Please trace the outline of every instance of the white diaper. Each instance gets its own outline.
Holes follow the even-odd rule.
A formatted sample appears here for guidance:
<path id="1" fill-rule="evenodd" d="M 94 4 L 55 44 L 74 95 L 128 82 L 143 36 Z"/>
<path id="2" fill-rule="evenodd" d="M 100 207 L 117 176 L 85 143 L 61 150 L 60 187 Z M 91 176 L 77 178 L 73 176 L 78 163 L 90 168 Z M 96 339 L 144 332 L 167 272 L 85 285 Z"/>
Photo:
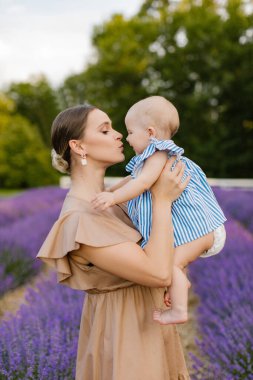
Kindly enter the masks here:
<path id="1" fill-rule="evenodd" d="M 211 248 L 207 251 L 203 253 L 200 257 L 206 258 L 217 254 L 222 250 L 225 244 L 226 238 L 226 231 L 224 225 L 222 225 L 212 232 L 214 232 L 214 242 Z"/>

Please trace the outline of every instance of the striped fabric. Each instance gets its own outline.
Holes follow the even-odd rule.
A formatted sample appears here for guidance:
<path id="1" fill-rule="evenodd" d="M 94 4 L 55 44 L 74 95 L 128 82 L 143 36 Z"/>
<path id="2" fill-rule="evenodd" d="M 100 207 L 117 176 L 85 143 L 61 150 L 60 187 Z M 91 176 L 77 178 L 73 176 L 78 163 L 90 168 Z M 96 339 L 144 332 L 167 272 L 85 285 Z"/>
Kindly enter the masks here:
<path id="1" fill-rule="evenodd" d="M 126 168 L 133 178 L 137 177 L 143 167 L 145 159 L 149 157 L 157 150 L 168 152 L 168 157 L 175 155 L 186 165 L 183 180 L 190 174 L 191 179 L 186 188 L 177 200 L 172 203 L 172 218 L 174 229 L 174 247 L 187 243 L 205 235 L 210 232 L 213 231 L 224 223 L 226 219 L 215 197 L 211 188 L 207 183 L 206 176 L 200 167 L 188 158 L 183 156 L 184 150 L 176 145 L 172 140 L 164 140 L 162 141 L 152 138 L 150 144 L 141 155 L 136 156 L 131 159 Z M 146 245 L 149 238 L 152 222 L 152 201 L 150 192 L 146 191 L 139 196 L 129 201 L 128 202 L 128 213 L 138 231 L 139 230 L 143 237 L 141 245 L 143 247 Z"/>

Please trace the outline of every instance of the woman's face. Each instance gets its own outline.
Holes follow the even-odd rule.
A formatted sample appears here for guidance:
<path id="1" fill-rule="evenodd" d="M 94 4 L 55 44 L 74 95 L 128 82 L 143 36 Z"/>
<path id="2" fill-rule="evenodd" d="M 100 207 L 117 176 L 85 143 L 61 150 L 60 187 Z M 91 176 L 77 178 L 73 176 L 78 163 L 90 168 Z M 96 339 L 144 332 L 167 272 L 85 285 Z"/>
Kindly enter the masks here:
<path id="1" fill-rule="evenodd" d="M 84 142 L 87 154 L 87 160 L 91 160 L 103 163 L 105 167 L 124 161 L 125 158 L 123 152 L 122 134 L 113 129 L 111 121 L 106 113 L 98 109 L 95 109 L 90 112 L 88 116 L 84 136 L 82 140 Z"/>

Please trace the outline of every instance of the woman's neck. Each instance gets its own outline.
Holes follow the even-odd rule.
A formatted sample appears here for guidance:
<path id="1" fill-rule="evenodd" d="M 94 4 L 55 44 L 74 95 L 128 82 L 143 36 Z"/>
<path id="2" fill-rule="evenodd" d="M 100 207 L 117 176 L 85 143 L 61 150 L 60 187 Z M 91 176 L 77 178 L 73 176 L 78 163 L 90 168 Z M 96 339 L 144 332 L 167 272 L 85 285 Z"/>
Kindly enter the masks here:
<path id="1" fill-rule="evenodd" d="M 97 193 L 104 191 L 104 183 L 105 169 L 101 168 L 93 169 L 87 166 L 81 169 L 83 170 L 74 171 L 71 175 L 71 185 L 70 189 L 69 194 L 85 200 L 89 201 L 94 198 Z"/>

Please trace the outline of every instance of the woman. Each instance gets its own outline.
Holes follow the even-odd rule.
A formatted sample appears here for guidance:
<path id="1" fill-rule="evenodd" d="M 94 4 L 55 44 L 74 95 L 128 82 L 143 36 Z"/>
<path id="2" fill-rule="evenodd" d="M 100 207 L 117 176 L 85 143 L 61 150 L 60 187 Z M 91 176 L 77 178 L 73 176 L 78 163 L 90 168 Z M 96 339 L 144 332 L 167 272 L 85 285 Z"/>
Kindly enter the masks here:
<path id="1" fill-rule="evenodd" d="M 107 210 L 100 212 L 93 209 L 90 202 L 96 194 L 104 190 L 104 176 L 107 168 L 124 160 L 122 135 L 112 128 L 111 120 L 105 113 L 93 106 L 81 105 L 61 112 L 56 118 L 52 127 L 53 160 L 55 168 L 71 173 L 71 188 L 65 199 L 59 218 L 51 230 L 37 257 L 54 266 L 58 274 L 58 281 L 73 288 L 85 290 L 86 294 L 80 329 L 75 380 L 182 380 L 189 379 L 178 335 L 175 326 L 157 326 L 152 320 L 151 308 L 160 307 L 161 298 L 165 287 L 170 285 L 173 256 L 173 230 L 171 220 L 171 204 L 181 193 L 187 185 L 189 179 L 181 184 L 184 167 L 179 162 L 173 171 L 170 170 L 174 159 L 169 160 L 158 180 L 152 187 L 153 207 L 153 223 L 149 241 L 143 250 L 139 245 L 142 236 L 134 229 L 121 204 L 113 206 Z"/>

